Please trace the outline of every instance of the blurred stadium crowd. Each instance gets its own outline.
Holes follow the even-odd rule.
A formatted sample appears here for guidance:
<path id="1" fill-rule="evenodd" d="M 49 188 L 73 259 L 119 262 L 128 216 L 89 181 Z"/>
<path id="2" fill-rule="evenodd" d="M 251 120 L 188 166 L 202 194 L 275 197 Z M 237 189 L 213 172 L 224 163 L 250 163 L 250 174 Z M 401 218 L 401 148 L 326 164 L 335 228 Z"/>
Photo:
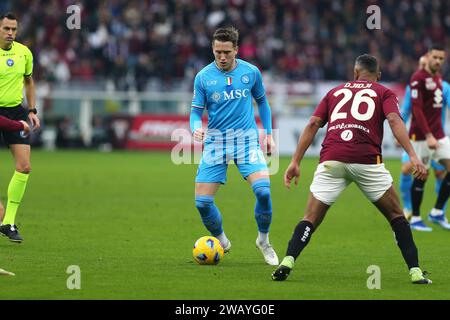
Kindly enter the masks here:
<path id="1" fill-rule="evenodd" d="M 0 7 L 2 11 L 10 10 L 18 14 L 20 25 L 18 40 L 30 46 L 35 56 L 35 76 L 37 80 L 58 83 L 76 80 L 86 83 L 110 79 L 117 90 L 126 90 L 132 87 L 142 91 L 148 89 L 150 84 L 156 85 L 158 90 L 171 89 L 174 83 L 182 81 L 190 84 L 196 72 L 213 59 L 210 47 L 210 39 L 213 32 L 219 26 L 235 25 L 241 33 L 239 56 L 257 65 L 274 78 L 278 77 L 289 80 L 340 80 L 352 77 L 353 62 L 356 55 L 368 52 L 381 58 L 384 81 L 407 82 L 414 69 L 418 58 L 433 40 L 450 47 L 450 1 L 432 0 L 401 0 L 367 1 L 327 0 L 170 0 L 103 0 L 76 1 L 62 0 L 16 0 L 1 2 Z M 66 8 L 74 3 L 82 8 L 81 30 L 69 30 L 66 26 Z M 367 7 L 375 3 L 381 7 L 381 30 L 366 29 Z M 449 69 L 447 63 L 443 77 L 448 79 Z"/>

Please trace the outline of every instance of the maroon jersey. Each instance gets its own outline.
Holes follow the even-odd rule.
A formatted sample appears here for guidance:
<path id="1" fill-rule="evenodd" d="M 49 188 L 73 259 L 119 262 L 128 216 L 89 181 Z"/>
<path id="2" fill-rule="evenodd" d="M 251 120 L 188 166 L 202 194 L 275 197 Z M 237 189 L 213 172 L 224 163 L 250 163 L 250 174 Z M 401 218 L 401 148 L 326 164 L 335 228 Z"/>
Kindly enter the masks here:
<path id="1" fill-rule="evenodd" d="M 425 140 L 425 134 L 432 133 L 435 138 L 438 139 L 445 137 L 445 135 L 442 124 L 442 107 L 443 103 L 442 80 L 441 76 L 439 74 L 433 75 L 424 70 L 419 70 L 412 75 L 410 84 L 412 108 L 412 119 L 409 134 L 412 141 L 421 140 Z"/>
<path id="2" fill-rule="evenodd" d="M 0 130 L 3 131 L 19 131 L 23 129 L 24 129 L 24 127 L 22 123 L 18 121 L 12 120 L 9 119 L 3 116 L 0 116 Z"/>
<path id="3" fill-rule="evenodd" d="M 376 164 L 381 163 L 381 147 L 383 136 L 383 123 L 389 113 L 397 113 L 400 117 L 397 96 L 390 90 L 376 82 L 364 81 L 351 81 L 330 90 L 317 107 L 313 115 L 320 118 L 328 123 L 326 135 L 322 144 L 322 149 L 320 155 L 320 162 L 334 160 L 347 163 Z"/>

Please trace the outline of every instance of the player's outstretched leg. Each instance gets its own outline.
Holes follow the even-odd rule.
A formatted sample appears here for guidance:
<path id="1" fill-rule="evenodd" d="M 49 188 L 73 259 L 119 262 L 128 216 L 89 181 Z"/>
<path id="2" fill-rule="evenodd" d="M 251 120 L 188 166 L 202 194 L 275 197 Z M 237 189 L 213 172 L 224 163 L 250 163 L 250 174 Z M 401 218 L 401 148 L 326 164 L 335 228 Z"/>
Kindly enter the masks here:
<path id="1" fill-rule="evenodd" d="M 395 237 L 404 259 L 408 266 L 410 273 L 412 283 L 417 284 L 428 284 L 432 281 L 426 278 L 425 278 L 423 273 L 419 267 L 418 256 L 418 251 L 413 239 L 413 238 L 409 224 L 405 217 L 401 216 L 392 220 L 391 223 L 392 230 L 394 231 Z"/>
<path id="2" fill-rule="evenodd" d="M 266 262 L 270 265 L 278 265 L 279 261 L 276 253 L 269 241 L 269 232 L 272 216 L 272 207 L 270 191 L 270 179 L 263 178 L 254 181 L 252 184 L 252 188 L 256 198 L 255 210 L 254 211 L 255 217 L 258 227 L 258 236 L 256 240 L 256 245 L 261 251 Z"/>
<path id="3" fill-rule="evenodd" d="M 401 209 L 398 197 L 393 186 L 391 186 L 383 195 L 380 199 L 374 202 L 375 205 L 390 223 L 392 229 L 394 233 L 397 244 L 408 267 L 412 283 L 419 284 L 426 284 L 431 283 L 431 280 L 425 278 L 423 273 L 419 267 L 418 251 L 413 239 L 411 228 L 409 223 L 404 216 Z"/>
<path id="4" fill-rule="evenodd" d="M 303 250 L 308 244 L 314 231 L 316 230 L 323 220 L 330 205 L 319 200 L 311 193 L 310 193 L 304 218 L 298 223 L 288 244 L 288 247 L 286 251 L 286 255 L 276 270 L 272 274 L 272 280 L 279 281 L 287 280 L 286 279 L 294 266 L 294 263 Z M 335 199 L 330 199 L 330 203 L 333 203 Z M 339 194 L 335 194 L 336 198 Z"/>
<path id="5" fill-rule="evenodd" d="M 314 230 L 314 226 L 311 222 L 306 220 L 303 220 L 298 223 L 290 240 L 287 247 L 286 256 L 276 270 L 272 274 L 272 279 L 276 281 L 281 281 L 286 280 L 290 272 L 294 268 L 294 263 L 297 258 L 309 242 L 311 237 Z"/>
<path id="6" fill-rule="evenodd" d="M 195 198 L 196 206 L 201 216 L 204 225 L 211 234 L 213 236 L 219 239 L 220 242 L 224 249 L 224 252 L 228 252 L 231 247 L 231 243 L 224 233 L 222 225 L 222 218 L 219 210 L 214 203 L 214 196 L 210 195 L 196 195 Z"/>

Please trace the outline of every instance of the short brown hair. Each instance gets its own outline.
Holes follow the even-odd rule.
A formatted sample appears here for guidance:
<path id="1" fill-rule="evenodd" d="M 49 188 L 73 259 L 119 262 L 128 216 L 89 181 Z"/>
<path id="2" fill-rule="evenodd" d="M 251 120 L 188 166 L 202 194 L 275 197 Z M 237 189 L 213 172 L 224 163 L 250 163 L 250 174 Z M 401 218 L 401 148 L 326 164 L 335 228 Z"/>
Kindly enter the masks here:
<path id="1" fill-rule="evenodd" d="M 220 28 L 215 31 L 212 42 L 214 43 L 215 40 L 222 42 L 232 42 L 233 46 L 233 47 L 237 48 L 239 38 L 239 34 L 238 30 L 233 27 L 229 27 L 227 28 Z"/>

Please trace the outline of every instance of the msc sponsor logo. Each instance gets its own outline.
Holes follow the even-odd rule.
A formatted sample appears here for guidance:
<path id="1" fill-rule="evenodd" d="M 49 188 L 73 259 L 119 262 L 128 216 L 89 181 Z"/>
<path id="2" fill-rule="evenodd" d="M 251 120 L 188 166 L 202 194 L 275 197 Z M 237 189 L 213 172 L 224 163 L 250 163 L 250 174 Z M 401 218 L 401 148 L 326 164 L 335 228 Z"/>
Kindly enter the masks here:
<path id="1" fill-rule="evenodd" d="M 244 97 L 245 98 L 249 97 L 250 91 L 249 89 L 234 89 L 229 92 L 223 91 L 225 101 L 230 100 L 239 99 Z"/>

